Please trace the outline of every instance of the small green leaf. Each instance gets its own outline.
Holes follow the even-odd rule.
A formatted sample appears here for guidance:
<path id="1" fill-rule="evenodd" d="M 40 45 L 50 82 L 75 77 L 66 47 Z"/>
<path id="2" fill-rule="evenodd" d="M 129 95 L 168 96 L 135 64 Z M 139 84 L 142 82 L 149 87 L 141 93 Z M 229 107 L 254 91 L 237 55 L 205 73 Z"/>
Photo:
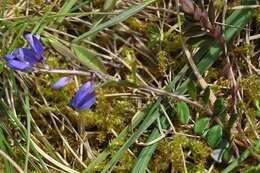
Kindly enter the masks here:
<path id="1" fill-rule="evenodd" d="M 215 115 L 217 115 L 221 113 L 225 108 L 225 103 L 224 98 L 219 98 L 215 101 L 214 106 L 214 111 Z"/>
<path id="2" fill-rule="evenodd" d="M 208 117 L 204 117 L 206 118 L 201 118 L 197 120 L 194 126 L 194 132 L 197 134 L 202 135 L 205 130 L 209 127 L 210 118 Z"/>
<path id="3" fill-rule="evenodd" d="M 212 127 L 211 127 L 207 133 L 206 138 L 208 144 L 211 148 L 215 148 L 220 141 L 222 136 L 222 130 L 221 126 L 217 125 L 216 125 Z"/>
<path id="4" fill-rule="evenodd" d="M 177 116 L 179 120 L 182 124 L 187 124 L 190 118 L 190 114 L 188 105 L 184 102 L 178 102 L 177 105 Z"/>
<path id="5" fill-rule="evenodd" d="M 228 163 L 232 157 L 232 153 L 230 149 L 231 148 L 228 148 L 224 149 L 224 150 L 222 158 L 222 161 L 226 163 Z"/>
<path id="6" fill-rule="evenodd" d="M 106 69 L 103 63 L 96 57 L 94 55 L 89 49 L 79 46 L 74 45 L 73 47 L 72 45 L 72 48 L 75 53 L 80 61 L 89 68 L 93 70 L 96 70 L 101 72 L 106 73 Z"/>
<path id="7" fill-rule="evenodd" d="M 203 95 L 202 99 L 205 104 L 208 104 L 209 101 L 210 91 L 209 85 L 205 90 L 203 94 Z"/>
<path id="8" fill-rule="evenodd" d="M 223 122 L 227 121 L 226 120 L 227 113 L 226 108 L 226 107 L 225 103 L 224 98 L 219 98 L 215 101 L 214 106 L 214 111 L 215 115 L 217 115 L 219 119 Z"/>

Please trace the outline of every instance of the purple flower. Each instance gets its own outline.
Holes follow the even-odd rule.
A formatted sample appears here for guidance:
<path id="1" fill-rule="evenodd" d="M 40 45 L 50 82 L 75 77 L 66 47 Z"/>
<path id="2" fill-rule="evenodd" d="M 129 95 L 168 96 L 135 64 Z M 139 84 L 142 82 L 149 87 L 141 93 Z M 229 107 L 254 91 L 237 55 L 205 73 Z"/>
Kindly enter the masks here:
<path id="1" fill-rule="evenodd" d="M 78 111 L 83 111 L 84 109 L 88 109 L 95 103 L 96 99 L 96 95 L 94 89 L 94 84 L 90 81 L 88 81 L 84 84 L 83 84 L 72 99 L 70 105 Z"/>
<path id="2" fill-rule="evenodd" d="M 71 81 L 73 79 L 70 77 L 63 77 L 61 78 L 55 82 L 52 86 L 52 88 L 56 90 L 62 88 L 63 87 Z"/>
<path id="3" fill-rule="evenodd" d="M 4 57 L 7 62 L 7 66 L 15 70 L 26 71 L 32 71 L 34 70 L 34 66 L 36 63 L 40 63 L 43 62 L 43 48 L 41 42 L 40 44 L 39 36 L 35 36 L 31 34 L 25 34 L 25 37 L 29 44 L 31 48 L 32 49 L 26 48 L 19 48 L 15 50 L 10 54 L 5 55 Z"/>
<path id="4" fill-rule="evenodd" d="M 29 71 L 33 70 L 33 65 L 37 63 L 37 61 L 34 55 L 34 52 L 31 50 L 27 48 L 18 48 L 10 54 L 5 55 L 4 57 L 7 62 L 7 66 L 8 66 L 13 69 L 23 71 Z"/>
<path id="5" fill-rule="evenodd" d="M 35 55 L 36 58 L 38 62 L 42 62 L 43 60 L 43 54 L 44 50 L 42 45 L 40 41 L 40 36 L 38 35 L 33 35 L 29 33 L 26 33 L 24 36 L 25 38 L 29 44 L 32 50 L 34 51 Z"/>

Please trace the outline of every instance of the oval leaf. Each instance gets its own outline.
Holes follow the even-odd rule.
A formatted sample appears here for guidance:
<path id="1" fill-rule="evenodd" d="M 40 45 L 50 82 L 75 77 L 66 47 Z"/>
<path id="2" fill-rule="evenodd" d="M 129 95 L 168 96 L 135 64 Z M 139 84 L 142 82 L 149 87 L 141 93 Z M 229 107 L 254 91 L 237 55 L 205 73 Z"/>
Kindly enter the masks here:
<path id="1" fill-rule="evenodd" d="M 210 120 L 210 118 L 208 117 L 204 117 L 206 118 L 201 118 L 197 120 L 194 126 L 194 132 L 197 134 L 202 135 L 204 131 L 208 128 Z"/>
<path id="2" fill-rule="evenodd" d="M 225 163 L 229 163 L 229 161 L 230 161 L 232 157 L 232 153 L 230 149 L 231 148 L 226 148 L 223 153 L 222 159 Z"/>
<path id="3" fill-rule="evenodd" d="M 178 102 L 177 105 L 177 116 L 179 120 L 182 124 L 187 124 L 189 120 L 190 116 L 189 108 L 187 104 L 184 102 Z"/>
<path id="4" fill-rule="evenodd" d="M 226 106 L 224 98 L 219 98 L 215 101 L 214 106 L 214 111 L 215 115 L 217 115 L 219 119 L 223 122 L 227 121 L 226 120 L 227 113 L 226 108 Z"/>
<path id="5" fill-rule="evenodd" d="M 89 49 L 74 45 L 72 48 L 75 53 L 80 61 L 89 68 L 93 70 L 99 71 L 105 73 L 106 73 L 106 69 L 103 63 L 96 57 L 95 56 Z"/>
<path id="6" fill-rule="evenodd" d="M 215 115 L 219 115 L 220 113 L 224 111 L 225 107 L 225 103 L 224 98 L 217 98 L 217 99 L 214 104 L 214 111 Z"/>
<path id="7" fill-rule="evenodd" d="M 222 136 L 222 130 L 221 126 L 217 125 L 216 125 L 212 127 L 211 127 L 207 133 L 206 137 L 208 145 L 212 148 L 215 148 L 220 141 Z"/>

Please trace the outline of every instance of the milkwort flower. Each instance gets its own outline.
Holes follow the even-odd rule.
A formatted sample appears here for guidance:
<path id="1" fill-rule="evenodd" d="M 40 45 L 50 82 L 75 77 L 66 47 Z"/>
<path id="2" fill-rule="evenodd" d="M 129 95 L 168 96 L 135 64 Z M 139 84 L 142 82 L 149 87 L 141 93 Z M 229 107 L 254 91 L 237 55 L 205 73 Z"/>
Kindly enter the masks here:
<path id="1" fill-rule="evenodd" d="M 63 77 L 61 78 L 55 82 L 52 86 L 53 89 L 57 90 L 63 87 L 71 81 L 73 79 L 70 77 Z"/>
<path id="2" fill-rule="evenodd" d="M 39 63 L 43 62 L 43 47 L 39 39 L 39 36 L 35 36 L 31 34 L 26 34 L 25 37 L 29 44 L 31 48 L 32 49 L 26 48 L 19 48 L 15 50 L 10 54 L 5 55 L 4 57 L 7 62 L 7 66 L 15 70 L 26 71 L 32 71 L 34 70 L 33 66 L 37 63 Z"/>
<path id="3" fill-rule="evenodd" d="M 43 60 L 43 54 L 44 50 L 42 45 L 40 41 L 40 36 L 38 35 L 33 35 L 29 33 L 26 33 L 24 36 L 31 48 L 34 52 L 35 53 L 35 57 L 38 62 L 42 62 Z"/>
<path id="4" fill-rule="evenodd" d="M 78 111 L 82 111 L 86 109 L 88 109 L 95 103 L 96 99 L 96 94 L 94 88 L 94 84 L 90 81 L 88 81 L 84 84 L 83 84 L 72 99 L 70 105 L 75 109 Z"/>

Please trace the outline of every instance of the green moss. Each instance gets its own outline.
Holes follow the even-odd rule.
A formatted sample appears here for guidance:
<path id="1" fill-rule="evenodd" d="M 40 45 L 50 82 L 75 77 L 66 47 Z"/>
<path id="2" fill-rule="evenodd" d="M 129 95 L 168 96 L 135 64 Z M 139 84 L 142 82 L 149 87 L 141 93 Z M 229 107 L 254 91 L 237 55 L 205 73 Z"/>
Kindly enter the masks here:
<path id="1" fill-rule="evenodd" d="M 160 51 L 158 54 L 159 67 L 158 68 L 160 69 L 158 69 L 161 75 L 165 75 L 166 73 L 166 71 L 168 67 L 168 62 L 169 64 L 168 59 L 169 59 L 168 57 L 168 53 L 165 51 Z"/>
<path id="2" fill-rule="evenodd" d="M 240 81 L 240 83 L 241 89 L 242 87 L 245 92 L 245 95 L 251 99 L 249 100 L 255 100 L 260 99 L 260 77 L 256 75 L 249 75 L 248 77 L 244 78 L 243 77 Z"/>
<path id="3" fill-rule="evenodd" d="M 148 24 L 146 22 L 142 21 L 135 17 L 129 17 L 126 22 L 128 25 L 128 27 L 135 31 L 141 32 L 144 33 L 147 31 Z"/>
<path id="4" fill-rule="evenodd" d="M 170 32 L 172 33 L 166 33 L 164 38 L 163 43 L 164 50 L 165 50 L 170 53 L 173 53 L 179 50 L 180 50 L 181 46 L 181 39 L 179 34 L 175 32 Z"/>
<path id="5" fill-rule="evenodd" d="M 158 148 L 154 157 L 150 165 L 150 168 L 156 172 L 166 172 L 170 170 L 174 170 L 178 172 L 183 172 L 184 170 L 183 158 L 181 150 L 182 149 L 184 153 L 185 161 L 187 168 L 188 169 L 193 171 L 191 172 L 200 172 L 201 170 L 205 170 L 206 165 L 206 161 L 209 156 L 211 150 L 210 149 L 206 144 L 197 140 L 185 137 L 186 136 L 176 136 L 171 139 L 172 140 L 168 139 L 160 142 Z M 188 155 L 189 151 L 191 154 Z"/>

